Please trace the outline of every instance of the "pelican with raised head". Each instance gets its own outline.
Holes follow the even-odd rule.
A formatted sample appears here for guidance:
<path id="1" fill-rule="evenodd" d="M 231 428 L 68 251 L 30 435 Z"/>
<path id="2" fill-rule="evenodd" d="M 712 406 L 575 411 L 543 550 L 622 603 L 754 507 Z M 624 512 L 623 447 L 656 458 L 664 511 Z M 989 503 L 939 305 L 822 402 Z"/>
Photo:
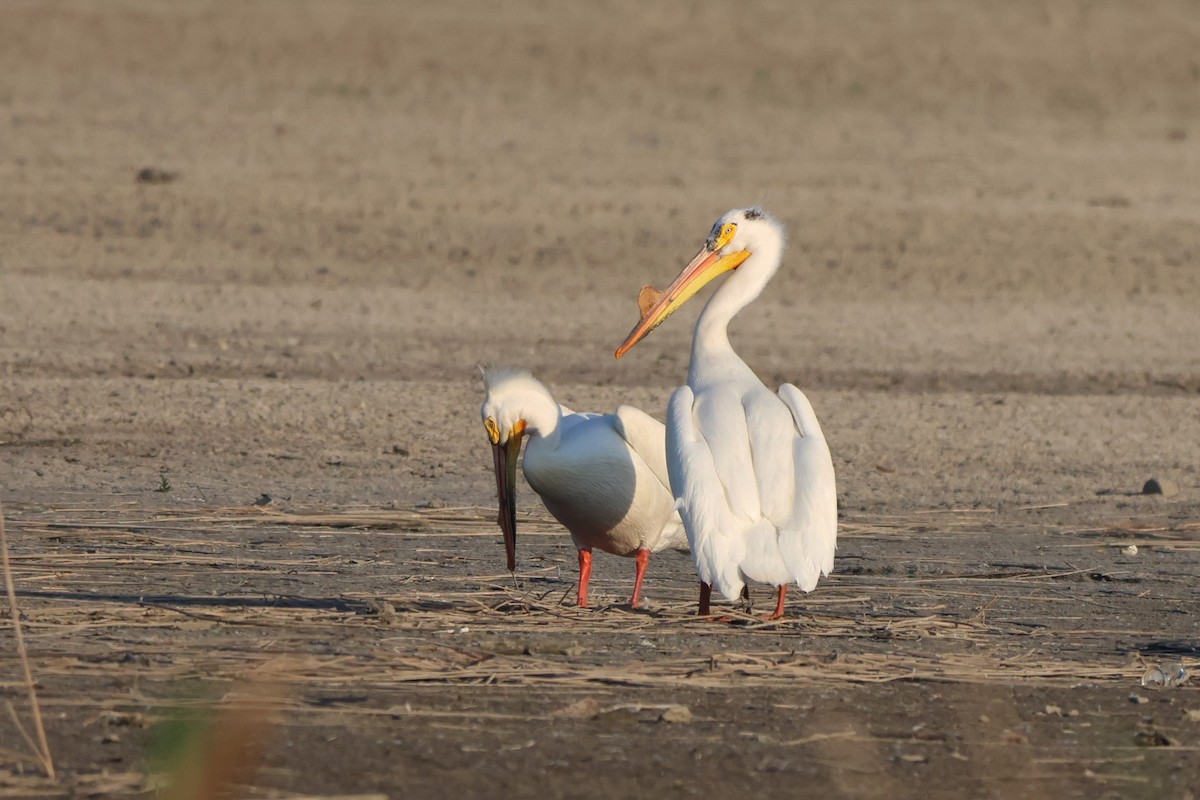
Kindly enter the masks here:
<path id="1" fill-rule="evenodd" d="M 807 593 L 832 569 L 836 544 L 837 506 L 834 472 L 830 452 L 811 404 L 799 389 L 787 383 L 772 393 L 732 349 L 726 328 L 733 317 L 760 294 L 781 263 L 785 242 L 781 224 L 758 208 L 729 210 L 715 223 L 701 250 L 663 293 L 645 286 L 639 297 L 640 320 L 615 354 L 618 359 L 715 277 L 730 273 L 700 314 L 694 331 L 687 382 L 673 393 L 668 407 L 667 444 L 669 477 L 700 579 L 699 614 L 709 615 L 712 587 L 732 601 L 745 591 L 749 579 L 778 586 L 777 606 L 768 619 L 783 617 L 787 586 L 794 583 Z"/>
<path id="2" fill-rule="evenodd" d="M 650 555 L 668 548 L 687 550 L 686 535 L 668 487 L 664 425 L 633 406 L 621 406 L 612 414 L 577 413 L 557 403 L 547 388 L 526 371 L 492 368 L 484 370 L 485 397 L 480 413 L 493 450 L 499 505 L 499 522 L 504 538 L 508 570 L 515 570 L 516 516 L 516 467 L 523 437 L 529 436 L 522 465 L 525 477 L 551 514 L 569 531 L 579 556 L 578 606 L 587 607 L 593 549 L 636 559 L 636 572 L 631 604 L 637 608 Z"/>

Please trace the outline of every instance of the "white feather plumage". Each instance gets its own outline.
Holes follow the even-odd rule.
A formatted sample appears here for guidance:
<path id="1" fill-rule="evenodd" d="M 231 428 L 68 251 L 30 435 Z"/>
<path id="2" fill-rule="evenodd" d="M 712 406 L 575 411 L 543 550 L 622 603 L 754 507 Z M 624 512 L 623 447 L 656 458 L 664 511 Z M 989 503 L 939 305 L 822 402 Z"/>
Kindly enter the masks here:
<path id="1" fill-rule="evenodd" d="M 836 544 L 837 510 L 835 478 L 829 449 L 810 403 L 800 390 L 787 383 L 772 393 L 734 352 L 728 340 L 727 325 L 734 315 L 759 295 L 781 263 L 785 237 L 779 223 L 756 208 L 727 211 L 714 226 L 707 245 L 666 292 L 652 294 L 660 299 L 644 316 L 617 355 L 630 348 L 697 289 L 687 284 L 708 282 L 702 271 L 719 259 L 737 262 L 696 322 L 687 384 L 675 390 L 669 403 L 666 444 L 669 475 L 700 580 L 733 601 L 751 579 L 781 587 L 794 583 L 807 592 L 832 570 Z M 706 603 L 706 589 L 702 589 L 702 608 Z"/>
<path id="2" fill-rule="evenodd" d="M 669 548 L 687 549 L 686 537 L 668 485 L 664 425 L 633 406 L 621 406 L 612 414 L 577 413 L 558 404 L 545 386 L 525 371 L 489 368 L 484 374 L 486 396 L 480 412 L 483 420 L 493 419 L 501 432 L 500 444 L 506 443 L 514 428 L 523 426 L 529 438 L 521 464 L 528 483 L 541 498 L 548 511 L 568 530 L 577 549 L 589 552 L 593 548 L 620 556 L 635 557 L 642 550 L 652 554 Z M 586 575 L 581 581 L 581 599 L 586 602 Z"/>

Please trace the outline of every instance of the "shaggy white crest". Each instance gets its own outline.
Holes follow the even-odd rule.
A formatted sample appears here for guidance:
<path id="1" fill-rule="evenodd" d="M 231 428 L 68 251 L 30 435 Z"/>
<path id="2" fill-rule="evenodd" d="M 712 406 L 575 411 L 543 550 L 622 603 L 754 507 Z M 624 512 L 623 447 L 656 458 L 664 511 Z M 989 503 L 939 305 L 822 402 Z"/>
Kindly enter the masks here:
<path id="1" fill-rule="evenodd" d="M 486 392 L 491 393 L 497 390 L 503 385 L 515 382 L 532 381 L 540 384 L 531 374 L 528 370 L 499 366 L 479 366 Z"/>
<path id="2" fill-rule="evenodd" d="M 562 414 L 571 412 L 559 406 L 547 388 L 527 371 L 503 367 L 482 368 L 485 391 L 485 398 L 480 410 L 482 420 L 494 419 L 501 433 L 500 443 L 506 442 L 511 432 L 518 422 L 524 422 L 530 432 L 543 436 L 551 436 L 558 426 Z"/>

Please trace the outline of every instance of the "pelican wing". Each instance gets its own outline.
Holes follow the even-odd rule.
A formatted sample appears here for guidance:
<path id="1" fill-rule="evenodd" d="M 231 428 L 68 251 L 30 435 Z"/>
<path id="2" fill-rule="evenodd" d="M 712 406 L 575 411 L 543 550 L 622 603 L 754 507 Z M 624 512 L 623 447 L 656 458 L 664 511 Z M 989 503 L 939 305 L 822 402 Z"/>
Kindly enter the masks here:
<path id="1" fill-rule="evenodd" d="M 671 487 L 684 523 L 689 544 L 700 580 L 713 586 L 728 599 L 735 599 L 744 585 L 740 565 L 745 554 L 745 539 L 740 534 L 747 523 L 736 519 L 727 500 L 727 492 L 719 475 L 712 447 L 698 429 L 692 389 L 685 385 L 675 390 L 669 403 L 666 447 Z"/>
<path id="2" fill-rule="evenodd" d="M 566 407 L 558 404 L 561 411 L 560 422 L 561 429 L 564 436 L 569 435 L 576 427 L 596 418 L 604 416 L 603 414 L 591 412 L 575 412 Z"/>
<path id="3" fill-rule="evenodd" d="M 617 432 L 634 451 L 639 455 L 665 488 L 670 486 L 666 455 L 665 426 L 649 415 L 634 406 L 622 405 L 615 412 Z"/>
<path id="4" fill-rule="evenodd" d="M 744 524 L 760 519 L 762 515 L 759 491 L 756 479 L 755 455 L 752 450 L 751 433 L 744 396 L 736 387 L 723 385 L 703 392 L 699 397 L 694 397 L 692 404 L 696 428 L 701 432 L 711 451 L 715 471 L 721 490 L 721 498 L 735 517 L 742 519 Z"/>
<path id="5" fill-rule="evenodd" d="M 566 421 L 571 425 L 602 415 L 594 412 L 576 412 L 562 404 L 558 404 L 560 412 L 560 419 Z"/>
<path id="6" fill-rule="evenodd" d="M 615 429 L 661 486 L 655 487 L 655 494 L 662 493 L 670 495 L 670 482 L 666 451 L 666 433 L 664 424 L 633 406 L 619 406 L 614 415 Z M 650 538 L 646 543 L 655 552 L 668 547 L 685 553 L 688 547 L 681 517 L 678 510 L 672 509 L 658 536 Z"/>
<path id="7" fill-rule="evenodd" d="M 745 394 L 743 402 L 747 433 L 753 462 L 751 474 L 754 479 L 762 516 L 777 526 L 787 519 L 793 506 L 796 485 L 793 442 L 799 435 L 790 410 L 773 392 L 760 384 Z"/>
<path id="8" fill-rule="evenodd" d="M 793 442 L 794 464 L 794 493 L 791 507 L 786 515 L 771 518 L 779 530 L 780 550 L 787 568 L 804 591 L 814 588 L 820 576 L 832 572 L 836 546 L 837 506 L 835 478 L 830 452 L 813 409 L 804 394 L 793 385 L 785 384 L 779 388 L 779 397 L 789 409 L 795 422 L 796 435 Z M 783 509 L 772 509 L 778 515 Z"/>

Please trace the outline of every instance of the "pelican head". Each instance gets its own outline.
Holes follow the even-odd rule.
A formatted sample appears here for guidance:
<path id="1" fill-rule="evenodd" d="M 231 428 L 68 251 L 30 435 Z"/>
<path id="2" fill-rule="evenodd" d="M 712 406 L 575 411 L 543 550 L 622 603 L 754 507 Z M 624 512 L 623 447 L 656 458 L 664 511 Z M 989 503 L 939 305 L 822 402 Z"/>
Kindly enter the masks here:
<path id="1" fill-rule="evenodd" d="M 783 227 L 777 220 L 758 207 L 729 210 L 717 220 L 700 250 L 665 291 L 660 292 L 649 286 L 644 286 L 638 298 L 640 319 L 616 353 L 618 359 L 683 305 L 703 287 L 720 275 L 738 269 L 757 251 L 769 248 L 779 249 L 783 242 Z M 778 259 L 764 261 L 765 268 L 758 281 L 760 290 L 778 266 Z"/>
<path id="2" fill-rule="evenodd" d="M 556 412 L 557 407 L 548 390 L 527 371 L 493 367 L 484 369 L 485 398 L 481 408 L 481 418 L 493 450 L 499 507 L 499 524 L 503 533 L 508 570 L 515 570 L 516 506 L 516 468 L 523 438 L 531 427 L 536 430 L 537 425 L 530 425 L 529 418 L 536 420 L 547 413 L 547 406 Z"/>

